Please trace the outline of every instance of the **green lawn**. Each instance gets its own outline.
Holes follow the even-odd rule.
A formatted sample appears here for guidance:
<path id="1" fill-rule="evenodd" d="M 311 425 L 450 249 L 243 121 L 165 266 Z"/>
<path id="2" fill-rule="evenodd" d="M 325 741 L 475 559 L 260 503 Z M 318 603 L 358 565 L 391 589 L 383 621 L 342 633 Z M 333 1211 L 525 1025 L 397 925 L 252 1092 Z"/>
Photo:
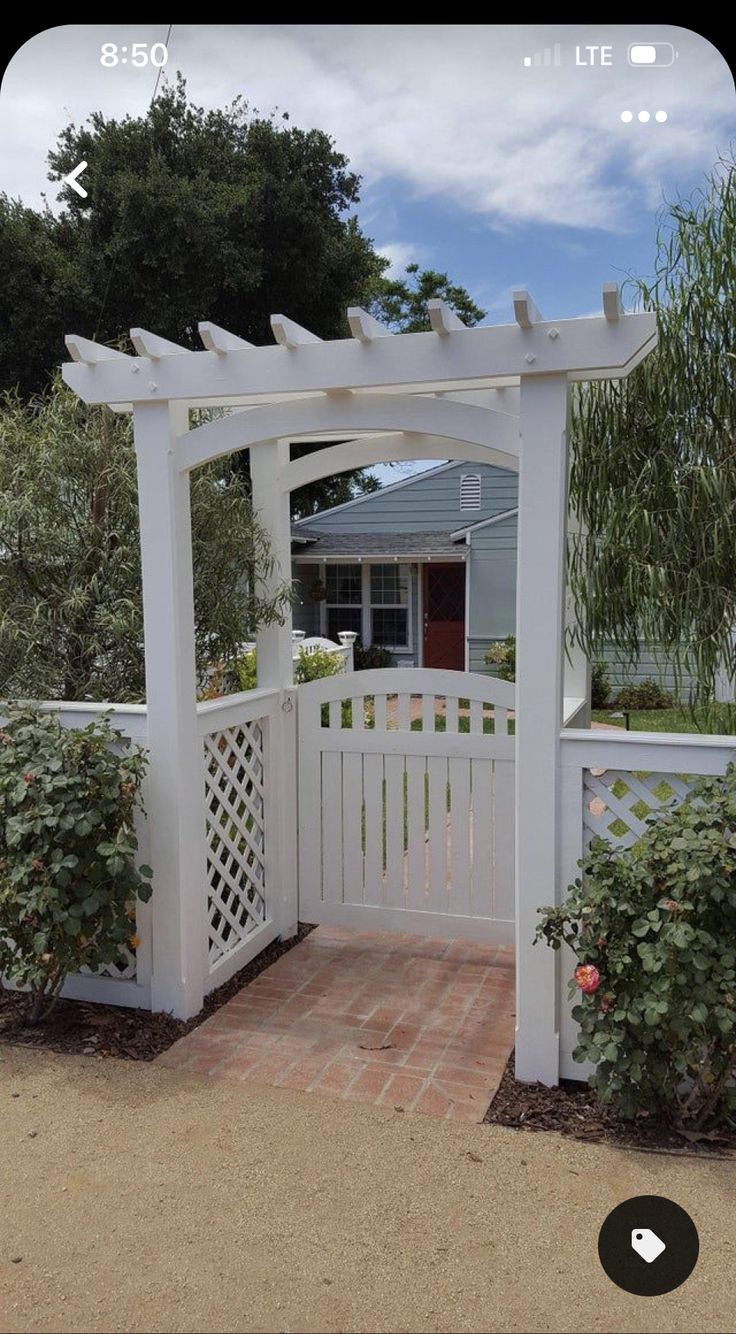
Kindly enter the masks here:
<path id="1" fill-rule="evenodd" d="M 700 708 L 693 713 L 689 708 L 683 707 L 653 710 L 632 710 L 629 714 L 629 730 L 656 732 L 730 734 L 736 732 L 736 719 L 729 717 L 729 709 L 725 706 L 713 705 L 707 710 Z M 592 721 L 612 723 L 622 728 L 626 727 L 624 719 L 610 716 L 618 710 L 592 710 Z"/>

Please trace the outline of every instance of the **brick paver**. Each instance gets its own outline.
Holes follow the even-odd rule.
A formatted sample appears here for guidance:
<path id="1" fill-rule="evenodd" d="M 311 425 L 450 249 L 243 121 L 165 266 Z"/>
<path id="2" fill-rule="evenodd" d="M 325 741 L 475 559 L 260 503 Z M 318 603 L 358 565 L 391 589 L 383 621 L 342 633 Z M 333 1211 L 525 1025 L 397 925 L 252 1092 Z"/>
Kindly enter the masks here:
<path id="1" fill-rule="evenodd" d="M 213 1077 L 286 1088 L 471 1122 L 481 1121 L 500 1080 L 514 1040 L 514 957 L 512 948 L 393 933 L 378 933 L 321 926 L 257 977 L 211 1017 L 158 1058 L 161 1065 Z"/>

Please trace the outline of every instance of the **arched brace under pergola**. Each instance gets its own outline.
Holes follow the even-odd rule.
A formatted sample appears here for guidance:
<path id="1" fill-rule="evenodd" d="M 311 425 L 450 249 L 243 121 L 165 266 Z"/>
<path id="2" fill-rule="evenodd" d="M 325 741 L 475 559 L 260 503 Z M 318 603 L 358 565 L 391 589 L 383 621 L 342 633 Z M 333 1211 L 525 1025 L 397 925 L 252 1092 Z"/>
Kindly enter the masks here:
<path id="1" fill-rule="evenodd" d="M 189 471 L 207 460 L 243 447 L 250 448 L 255 506 L 272 537 L 278 564 L 289 569 L 289 490 L 332 471 L 410 456 L 472 458 L 519 468 L 516 700 L 516 800 L 517 1078 L 556 1083 L 559 1075 L 559 991 L 554 953 L 531 947 L 539 907 L 558 898 L 560 758 L 564 661 L 563 642 L 568 506 L 568 403 L 570 382 L 627 376 L 657 343 L 653 313 L 624 314 L 615 284 L 605 284 L 601 316 L 545 322 L 527 292 L 514 292 L 512 324 L 468 330 L 444 302 L 429 302 L 430 331 L 395 335 L 358 307 L 347 311 L 351 337 L 326 343 L 282 314 L 271 317 L 275 346 L 257 347 L 210 323 L 199 325 L 204 350 L 193 352 L 145 330 L 131 330 L 135 357 L 72 335 L 66 341 L 73 360 L 62 368 L 65 381 L 87 402 L 134 411 L 141 533 L 150 769 L 151 859 L 155 867 L 153 1005 L 186 1018 L 202 1006 L 206 851 L 202 812 L 202 749 L 196 712 Z M 285 716 L 274 721 L 281 760 L 274 846 L 282 843 L 280 897 L 273 910 L 283 934 L 288 934 L 296 915 L 294 754 Z M 291 645 L 288 627 L 271 627 L 259 635 L 259 668 L 265 685 L 279 689 L 284 705 L 291 703 Z M 189 431 L 189 410 L 200 406 L 238 409 L 231 416 Z M 290 461 L 289 440 L 333 438 L 335 443 L 306 459 Z"/>

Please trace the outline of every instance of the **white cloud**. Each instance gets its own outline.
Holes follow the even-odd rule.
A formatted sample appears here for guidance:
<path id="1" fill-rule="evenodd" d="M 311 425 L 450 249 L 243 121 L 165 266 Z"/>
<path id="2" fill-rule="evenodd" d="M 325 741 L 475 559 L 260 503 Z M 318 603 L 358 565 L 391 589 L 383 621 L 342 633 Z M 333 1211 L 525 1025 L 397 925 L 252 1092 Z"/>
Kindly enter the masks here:
<path id="1" fill-rule="evenodd" d="M 391 277 L 401 277 L 405 274 L 406 266 L 412 263 L 426 264 L 427 251 L 425 247 L 413 242 L 396 241 L 385 243 L 377 242 L 375 248 L 380 255 L 389 259 L 390 266 L 386 273 Z"/>
<path id="2" fill-rule="evenodd" d="M 182 68 L 194 100 L 208 106 L 222 105 L 240 92 L 263 111 L 287 108 L 294 123 L 329 130 L 374 192 L 396 182 L 413 200 L 452 199 L 490 225 L 507 229 L 516 223 L 543 222 L 608 230 L 626 230 L 631 209 L 658 200 L 663 179 L 707 169 L 734 131 L 736 104 L 732 77 L 722 56 L 703 38 L 683 28 L 656 26 L 380 25 L 174 25 L 170 69 Z M 11 61 L 0 100 L 0 115 L 10 129 L 4 178 L 6 190 L 38 197 L 43 153 L 64 121 L 64 103 L 78 121 L 98 106 L 112 114 L 142 111 L 152 92 L 152 71 L 99 67 L 100 41 L 161 40 L 163 25 L 65 25 L 40 33 Z M 625 52 L 629 40 L 670 40 L 681 53 L 671 69 L 643 70 L 627 66 Z M 615 43 L 615 68 L 595 70 L 573 66 L 574 43 Z M 557 41 L 564 45 L 562 69 L 524 69 L 522 56 Z M 668 110 L 668 124 L 622 125 L 619 114 L 625 107 Z M 389 243 L 397 255 L 408 242 Z M 384 218 L 384 235 L 394 224 Z"/>

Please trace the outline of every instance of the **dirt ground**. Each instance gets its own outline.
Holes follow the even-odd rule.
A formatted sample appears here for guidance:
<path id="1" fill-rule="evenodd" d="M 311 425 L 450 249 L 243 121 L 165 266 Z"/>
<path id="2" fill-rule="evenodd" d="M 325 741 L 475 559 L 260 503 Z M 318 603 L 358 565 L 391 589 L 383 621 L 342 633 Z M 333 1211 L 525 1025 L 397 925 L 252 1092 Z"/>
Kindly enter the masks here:
<path id="1" fill-rule="evenodd" d="M 736 1200 L 733 1163 L 652 1155 L 486 1125 L 465 1125 L 291 1092 L 209 1080 L 152 1065 L 5 1048 L 0 1058 L 0 1189 L 3 1203 L 0 1242 L 0 1330 L 5 1331 L 567 1331 L 732 1331 Z M 611 1208 L 629 1195 L 665 1193 L 690 1211 L 700 1232 L 700 1261 L 684 1287 L 662 1298 L 634 1298 L 613 1287 L 599 1266 L 595 1244 L 601 1222 Z"/>

